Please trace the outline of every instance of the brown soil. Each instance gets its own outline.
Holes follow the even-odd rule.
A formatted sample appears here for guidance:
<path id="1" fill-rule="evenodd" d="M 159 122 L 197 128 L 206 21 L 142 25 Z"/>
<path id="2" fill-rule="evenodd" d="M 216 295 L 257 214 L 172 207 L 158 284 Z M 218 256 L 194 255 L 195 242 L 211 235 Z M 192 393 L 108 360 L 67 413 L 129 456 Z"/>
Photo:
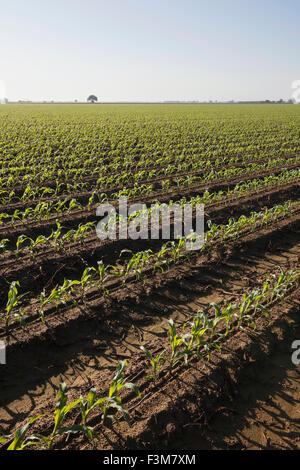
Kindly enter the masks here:
<path id="1" fill-rule="evenodd" d="M 300 368 L 292 364 L 291 357 L 292 353 L 291 345 L 295 338 L 300 338 L 299 305 L 289 320 L 273 327 L 270 332 L 273 336 L 273 343 L 270 348 L 255 361 L 248 364 L 241 374 L 240 380 L 233 397 L 227 397 L 220 401 L 209 421 L 204 433 L 195 422 L 186 427 L 185 432 L 180 441 L 172 443 L 174 448 L 189 449 L 246 449 L 251 450 L 274 449 L 300 449 Z"/>

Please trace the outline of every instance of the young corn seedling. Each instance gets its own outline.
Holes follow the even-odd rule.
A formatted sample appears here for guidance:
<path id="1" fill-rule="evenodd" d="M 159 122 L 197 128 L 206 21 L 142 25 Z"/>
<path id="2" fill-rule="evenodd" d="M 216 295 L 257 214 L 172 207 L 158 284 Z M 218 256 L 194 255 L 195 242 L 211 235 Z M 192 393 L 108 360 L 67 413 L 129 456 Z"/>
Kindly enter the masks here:
<path id="1" fill-rule="evenodd" d="M 10 217 L 10 215 L 5 213 L 1 213 L 0 216 L 0 225 L 3 224 L 3 220 L 5 219 L 9 219 Z"/>
<path id="2" fill-rule="evenodd" d="M 32 418 L 24 425 L 17 430 L 15 434 L 12 442 L 6 450 L 23 450 L 30 446 L 39 446 L 40 444 L 39 440 L 34 434 L 27 437 L 27 432 L 30 426 L 39 419 L 43 415 L 39 415 L 39 416 Z M 3 443 L 12 438 L 10 434 L 9 436 L 0 436 L 0 443 Z"/>
<path id="3" fill-rule="evenodd" d="M 268 279 L 266 279 L 263 284 L 263 285 L 261 293 L 262 297 L 266 302 L 267 303 L 269 303 L 271 299 L 270 284 L 270 280 Z"/>
<path id="4" fill-rule="evenodd" d="M 173 320 L 169 318 L 168 322 L 169 326 L 169 337 L 171 348 L 171 356 L 168 360 L 169 364 L 169 369 L 171 373 L 172 371 L 176 365 L 182 361 L 184 354 L 182 350 L 180 348 L 182 344 L 183 340 L 183 338 L 178 336 L 176 332 L 176 328 Z"/>
<path id="5" fill-rule="evenodd" d="M 95 227 L 96 223 L 97 222 L 90 222 L 84 225 L 80 225 L 78 229 L 75 234 L 74 239 L 76 242 L 79 238 L 81 245 L 83 245 L 85 244 L 85 239 L 87 236 L 88 232 L 89 232 Z"/>
<path id="6" fill-rule="evenodd" d="M 116 275 L 121 276 L 123 280 L 122 281 L 123 286 L 126 282 L 126 279 L 131 273 L 136 274 L 137 277 L 141 276 L 142 274 L 140 270 L 138 269 L 138 265 L 141 257 L 141 253 L 137 253 L 132 255 L 131 259 L 126 263 L 125 269 L 120 269 L 113 266 L 113 269 Z M 120 252 L 120 257 L 125 253 L 132 253 L 132 251 L 130 250 L 125 249 Z"/>
<path id="7" fill-rule="evenodd" d="M 43 235 L 41 235 L 37 237 L 36 240 L 32 240 L 29 246 L 29 249 L 31 254 L 34 259 L 35 256 L 37 251 L 37 247 L 43 244 L 47 244 L 48 242 L 48 238 Z"/>
<path id="8" fill-rule="evenodd" d="M 50 235 L 49 240 L 53 240 L 54 244 L 54 246 L 57 250 L 58 251 L 62 249 L 63 245 L 63 240 L 60 239 L 62 234 L 62 228 L 63 228 L 61 224 L 57 219 L 56 221 L 57 229 Z"/>
<path id="9" fill-rule="evenodd" d="M 116 412 L 120 411 L 128 425 L 130 426 L 130 417 L 128 412 L 123 406 L 121 397 L 118 395 L 123 388 L 127 388 L 133 390 L 140 399 L 141 395 L 139 390 L 134 383 L 126 382 L 126 380 L 123 376 L 124 374 L 124 370 L 127 365 L 127 361 L 125 360 L 119 362 L 117 368 L 116 373 L 111 382 L 108 394 L 108 396 L 101 400 L 99 403 L 103 411 L 103 421 L 104 425 L 108 418 L 113 420 L 120 424 L 118 419 L 115 415 L 115 413 L 109 415 L 108 413 L 114 410 Z"/>
<path id="10" fill-rule="evenodd" d="M 14 228 L 15 228 L 15 224 L 14 222 L 18 220 L 19 221 L 20 221 L 22 216 L 22 212 L 17 209 L 16 209 L 11 217 L 11 223 Z"/>
<path id="11" fill-rule="evenodd" d="M 81 277 L 80 283 L 81 289 L 81 301 L 84 303 L 85 292 L 87 288 L 89 288 L 91 285 L 93 277 L 92 273 L 96 272 L 96 269 L 92 267 L 89 267 L 85 269 Z M 76 283 L 79 281 L 75 281 Z"/>
<path id="12" fill-rule="evenodd" d="M 226 337 L 229 332 L 231 326 L 232 320 L 233 322 L 234 313 L 237 309 L 239 307 L 235 304 L 231 304 L 230 302 L 225 302 L 221 315 L 221 319 L 225 320 L 226 326 L 226 330 L 224 334 Z"/>
<path id="13" fill-rule="evenodd" d="M 140 264 L 142 270 L 145 266 L 146 266 L 152 262 L 150 261 L 154 258 L 154 254 L 152 250 L 150 249 L 148 249 L 148 250 L 140 252 L 141 253 Z"/>
<path id="14" fill-rule="evenodd" d="M 183 325 L 183 332 L 188 325 L 190 328 L 190 336 L 186 335 L 186 339 L 185 339 L 187 351 L 195 352 L 197 355 L 200 349 L 200 348 L 204 346 L 207 342 L 203 339 L 207 329 L 205 325 L 203 320 L 203 316 L 204 312 L 200 310 L 194 318 L 193 318 L 192 322 L 188 322 Z"/>
<path id="15" fill-rule="evenodd" d="M 215 327 L 214 321 L 208 318 L 207 314 L 204 310 L 200 310 L 194 318 L 191 327 L 191 333 L 193 337 L 194 347 L 196 351 L 197 356 L 205 359 L 210 360 L 211 349 L 214 348 L 220 350 L 217 339 L 213 340 L 214 336 L 212 333 L 211 328 Z M 210 334 L 207 333 L 210 331 Z"/>
<path id="16" fill-rule="evenodd" d="M 254 289 L 249 293 L 244 293 L 241 304 L 239 309 L 238 322 L 238 327 L 241 327 L 241 324 L 245 321 L 249 327 L 252 322 L 254 324 L 254 328 L 256 328 L 256 322 L 254 317 L 257 310 L 264 312 L 267 316 L 268 311 L 260 302 L 262 296 L 259 289 Z"/>
<path id="17" fill-rule="evenodd" d="M 216 335 L 220 335 L 216 333 L 216 329 L 219 323 L 223 318 L 223 313 L 219 305 L 215 303 L 211 303 L 210 306 L 214 309 L 215 317 L 211 319 L 207 319 L 207 329 L 210 333 L 209 337 L 211 341 Z"/>
<path id="18" fill-rule="evenodd" d="M 57 308 L 59 304 L 64 304 L 69 301 L 71 297 L 70 296 L 72 292 L 72 287 L 75 285 L 80 285 L 81 281 L 65 279 L 63 285 L 59 286 L 57 290 L 59 300 L 56 305 Z M 75 305 L 77 304 L 76 300 L 72 300 Z"/>
<path id="19" fill-rule="evenodd" d="M 216 238 L 219 232 L 220 228 L 221 227 L 216 224 L 212 223 L 212 221 L 208 219 L 207 223 L 209 230 L 205 235 L 205 241 L 204 246 L 208 245 L 209 248 L 210 246 L 211 244 L 212 246 L 212 241 Z"/>
<path id="20" fill-rule="evenodd" d="M 164 350 L 155 356 L 152 355 L 146 347 L 142 346 L 140 348 L 144 353 L 149 361 L 151 366 L 152 366 L 152 375 L 146 376 L 146 379 L 152 379 L 155 384 L 157 380 L 159 373 L 159 369 L 165 364 L 166 360 L 166 359 L 163 354 L 165 350 Z"/>
<path id="21" fill-rule="evenodd" d="M 90 414 L 96 407 L 101 405 L 103 399 L 97 399 L 96 393 L 96 389 L 92 388 L 89 392 L 87 398 L 80 397 L 79 402 L 80 409 L 81 411 L 82 425 L 76 426 L 86 435 L 88 439 L 92 441 L 96 438 L 96 439 L 100 440 L 99 435 L 95 432 L 94 428 L 88 425 L 87 421 Z"/>
<path id="22" fill-rule="evenodd" d="M 50 451 L 53 447 L 54 441 L 60 436 L 64 434 L 73 433 L 77 433 L 83 430 L 82 429 L 81 426 L 64 426 L 65 420 L 70 411 L 80 403 L 80 399 L 77 400 L 67 405 L 68 398 L 67 387 L 65 383 L 60 383 L 58 393 L 58 399 L 54 415 L 54 427 L 52 431 L 51 435 L 49 439 L 43 436 L 39 436 L 46 444 Z"/>
<path id="23" fill-rule="evenodd" d="M 10 251 L 6 249 L 6 246 L 9 241 L 9 239 L 2 239 L 0 242 L 0 250 L 3 250 L 2 253 L 3 254 L 7 252 L 8 251 Z"/>
<path id="24" fill-rule="evenodd" d="M 154 273 L 156 269 L 160 269 L 162 273 L 165 270 L 163 269 L 164 265 L 168 265 L 166 260 L 164 260 L 164 259 L 166 255 L 169 251 L 170 249 L 166 246 L 168 245 L 164 244 L 156 256 L 156 261 L 154 265 L 153 271 Z"/>
<path id="25" fill-rule="evenodd" d="M 114 267 L 110 266 L 112 265 L 104 265 L 103 260 L 97 262 L 97 264 L 98 270 L 97 270 L 99 277 L 98 285 L 101 290 L 103 291 L 104 295 L 108 295 L 109 293 L 109 291 L 105 288 L 104 284 L 108 279 L 110 276 L 109 270 Z"/>
<path id="26" fill-rule="evenodd" d="M 26 325 L 25 314 L 28 309 L 28 307 L 26 308 L 21 310 L 17 313 L 14 314 L 14 316 L 19 322 L 23 330 L 27 329 L 26 328 Z"/>
<path id="27" fill-rule="evenodd" d="M 75 236 L 76 232 L 74 229 L 72 229 L 67 232 L 67 233 L 63 235 L 62 239 L 63 243 L 71 241 Z"/>
<path id="28" fill-rule="evenodd" d="M 208 312 L 202 311 L 198 312 L 199 319 L 202 323 L 202 328 L 205 329 L 205 333 L 206 339 L 201 338 L 202 340 L 201 349 L 202 356 L 206 355 L 207 359 L 210 360 L 211 349 L 216 349 L 220 351 L 220 347 L 218 343 L 219 342 L 219 338 L 223 336 L 221 333 L 216 333 L 216 329 L 219 323 L 222 319 L 220 308 L 217 304 L 213 303 L 209 305 L 214 308 L 215 312 L 215 318 L 210 318 L 207 313 Z"/>
<path id="29" fill-rule="evenodd" d="M 279 265 L 280 273 L 278 277 L 276 274 L 271 274 L 270 284 L 271 292 L 271 302 L 275 298 L 282 298 L 299 277 L 299 270 L 291 270 L 285 273 Z"/>
<path id="30" fill-rule="evenodd" d="M 182 355 L 185 365 L 188 365 L 188 362 L 189 358 L 197 353 L 197 349 L 199 346 L 198 339 L 199 341 L 199 333 L 196 335 L 194 331 L 192 329 L 191 332 L 187 333 L 182 336 Z M 184 330 L 186 325 L 183 326 L 183 332 Z"/>
<path id="31" fill-rule="evenodd" d="M 24 235 L 22 235 L 18 237 L 16 244 L 16 250 L 13 252 L 14 254 L 17 258 L 19 257 L 22 245 L 28 240 L 31 242 L 33 242 L 32 238 L 29 237 Z"/>
<path id="32" fill-rule="evenodd" d="M 6 312 L 5 316 L 1 315 L 1 318 L 4 322 L 6 331 L 8 329 L 11 318 L 14 316 L 20 321 L 20 323 L 24 325 L 23 320 L 23 316 L 24 310 L 21 314 L 16 312 L 16 309 L 20 301 L 26 294 L 23 294 L 19 295 L 18 292 L 18 287 L 20 287 L 19 281 L 13 281 L 10 285 L 9 291 L 8 294 L 8 298 L 6 308 Z"/>
<path id="33" fill-rule="evenodd" d="M 87 206 L 88 210 L 90 210 L 91 206 L 97 202 L 98 197 L 98 193 L 95 191 L 94 190 L 88 201 L 88 205 Z"/>
<path id="34" fill-rule="evenodd" d="M 47 298 L 46 295 L 45 290 L 42 291 L 40 297 L 40 303 L 39 314 L 42 321 L 43 323 L 45 320 L 44 313 L 44 309 L 46 305 L 52 303 L 56 303 L 56 305 L 60 302 L 61 296 L 61 294 L 58 286 L 55 286 Z"/>
<path id="35" fill-rule="evenodd" d="M 77 209 L 82 210 L 83 208 L 83 207 L 80 203 L 75 200 L 77 199 L 71 199 L 70 204 L 69 202 L 68 212 L 69 212 L 74 209 Z"/>
<path id="36" fill-rule="evenodd" d="M 167 244 L 165 245 L 170 247 L 170 251 L 171 253 L 173 258 L 173 262 L 176 264 L 179 260 L 180 259 L 185 248 L 185 242 L 184 238 L 181 238 L 177 243 L 174 241 L 170 241 L 166 243 Z"/>

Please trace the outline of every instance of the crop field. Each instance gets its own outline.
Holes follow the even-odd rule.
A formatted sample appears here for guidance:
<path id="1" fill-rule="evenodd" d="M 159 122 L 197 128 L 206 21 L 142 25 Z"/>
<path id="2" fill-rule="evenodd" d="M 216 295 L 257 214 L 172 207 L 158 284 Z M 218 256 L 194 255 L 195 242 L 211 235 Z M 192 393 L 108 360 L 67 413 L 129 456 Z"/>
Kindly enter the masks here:
<path id="1" fill-rule="evenodd" d="M 300 449 L 299 407 L 300 395 L 300 369 L 292 362 L 293 342 L 300 340 L 299 294 L 300 212 L 300 105 L 261 105 L 149 105 L 6 105 L 0 106 L 0 347 L 5 348 L 5 361 L 0 357 L 0 449 L 266 449 Z M 201 248 L 187 251 L 185 243 L 189 237 L 174 238 L 175 217 L 170 218 L 170 237 L 99 238 L 96 229 L 99 219 L 96 212 L 100 205 L 109 204 L 119 212 L 118 200 L 125 196 L 130 204 L 144 203 L 144 213 L 150 216 L 154 209 L 204 205 L 204 234 Z M 137 211 L 127 223 L 140 215 Z M 123 221 L 118 213 L 117 226 Z"/>

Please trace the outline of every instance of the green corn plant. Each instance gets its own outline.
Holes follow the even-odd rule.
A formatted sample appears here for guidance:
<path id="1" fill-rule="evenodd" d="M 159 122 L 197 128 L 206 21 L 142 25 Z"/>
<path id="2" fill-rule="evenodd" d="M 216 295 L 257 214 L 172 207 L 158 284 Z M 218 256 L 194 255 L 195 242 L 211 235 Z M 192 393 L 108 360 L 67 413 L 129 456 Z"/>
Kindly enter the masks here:
<path id="1" fill-rule="evenodd" d="M 218 234 L 219 230 L 220 229 L 218 225 L 211 222 L 213 221 L 209 220 L 208 219 L 207 223 L 209 230 L 205 235 L 205 242 L 204 246 L 208 245 L 213 239 L 215 239 Z"/>
<path id="2" fill-rule="evenodd" d="M 32 238 L 29 237 L 24 235 L 22 235 L 18 237 L 16 244 L 16 250 L 13 252 L 16 257 L 18 258 L 20 253 L 21 247 L 28 239 L 31 242 L 33 242 Z"/>
<path id="3" fill-rule="evenodd" d="M 64 245 L 64 242 L 67 242 L 71 240 L 75 237 L 76 233 L 77 232 L 73 229 L 72 229 L 67 232 L 67 233 L 63 235 L 62 240 Z"/>
<path id="4" fill-rule="evenodd" d="M 80 427 L 82 432 L 87 436 L 87 438 L 93 442 L 95 438 L 96 439 L 100 440 L 99 436 L 96 432 L 94 428 L 88 425 L 88 418 L 91 412 L 95 410 L 99 406 L 102 404 L 103 400 L 101 399 L 97 399 L 96 390 L 97 389 L 93 388 L 89 392 L 87 398 L 80 397 L 79 405 L 81 411 L 82 425 L 78 426 L 78 428 Z"/>
<path id="5" fill-rule="evenodd" d="M 12 442 L 6 450 L 23 450 L 30 446 L 39 446 L 40 442 L 34 434 L 27 436 L 27 432 L 30 426 L 39 419 L 43 415 L 39 415 L 39 416 L 31 418 L 26 424 L 21 427 L 16 431 Z M 10 434 L 9 436 L 0 436 L 0 443 L 3 443 L 12 438 Z"/>
<path id="6" fill-rule="evenodd" d="M 150 249 L 140 252 L 141 254 L 140 260 L 139 260 L 141 268 L 142 269 L 149 264 L 150 264 L 151 260 L 154 258 L 154 254 L 152 250 Z"/>
<path id="7" fill-rule="evenodd" d="M 218 305 L 213 303 L 209 305 L 214 307 L 215 313 L 215 317 L 211 318 L 207 311 L 202 310 L 198 312 L 197 318 L 198 324 L 198 329 L 200 326 L 200 330 L 201 331 L 197 332 L 198 340 L 199 344 L 197 348 L 197 352 L 201 357 L 205 357 L 210 361 L 211 350 L 214 349 L 220 350 L 219 340 L 223 335 L 220 333 L 216 333 L 216 329 L 218 325 L 222 318 L 220 310 Z"/>
<path id="8" fill-rule="evenodd" d="M 16 218 L 22 220 L 23 225 L 26 225 L 26 219 L 32 216 L 34 216 L 34 212 L 32 208 L 30 206 L 28 209 L 27 207 L 23 213 L 20 212 L 20 217 L 16 216 Z"/>
<path id="9" fill-rule="evenodd" d="M 43 198 L 47 195 L 50 195 L 55 194 L 55 190 L 54 190 L 50 188 L 41 188 L 41 196 L 39 197 Z M 39 195 L 38 194 L 38 191 L 32 194 L 35 196 Z"/>
<path id="10" fill-rule="evenodd" d="M 127 361 L 122 361 L 117 368 L 117 372 L 112 381 L 110 387 L 108 397 L 98 399 L 96 393 L 95 387 L 90 390 L 87 398 L 80 397 L 79 405 L 80 405 L 82 421 L 81 429 L 90 440 L 100 439 L 98 435 L 92 427 L 87 425 L 88 417 L 92 411 L 94 411 L 97 407 L 101 407 L 103 411 L 103 424 L 108 417 L 114 420 L 119 424 L 119 420 L 116 418 L 115 414 L 108 416 L 108 412 L 114 409 L 117 411 L 121 411 L 126 421 L 130 425 L 129 415 L 122 405 L 121 397 L 118 397 L 119 392 L 123 387 L 132 389 L 140 398 L 140 392 L 135 385 L 124 381 L 123 376 L 123 371 Z"/>
<path id="11" fill-rule="evenodd" d="M 204 321 L 205 315 L 205 311 L 199 311 L 193 319 L 192 322 L 188 322 L 183 325 L 183 333 L 187 325 L 190 329 L 190 333 L 184 336 L 185 347 L 189 354 L 194 353 L 198 355 L 201 348 L 205 347 L 207 342 L 204 338 L 207 328 Z"/>
<path id="12" fill-rule="evenodd" d="M 48 238 L 43 235 L 41 235 L 37 237 L 36 240 L 32 240 L 32 241 L 29 246 L 29 249 L 32 256 L 35 257 L 37 247 L 38 247 L 41 245 L 47 244 L 48 242 Z"/>
<path id="13" fill-rule="evenodd" d="M 15 193 L 16 192 L 12 191 L 9 193 L 8 200 L 9 203 L 13 201 L 11 200 L 15 199 L 13 198 L 17 199 L 15 195 Z"/>
<path id="14" fill-rule="evenodd" d="M 2 239 L 0 242 L 0 249 L 4 251 L 2 251 L 3 254 L 7 252 L 8 250 L 7 251 L 6 246 L 9 241 L 9 239 Z"/>
<path id="15" fill-rule="evenodd" d="M 83 208 L 83 206 L 77 201 L 75 200 L 77 199 L 72 199 L 69 204 L 68 211 L 69 212 L 74 209 L 77 209 L 82 210 Z"/>
<path id="16" fill-rule="evenodd" d="M 166 181 L 162 181 L 161 186 L 163 191 L 167 191 L 169 188 L 171 184 L 170 180 L 164 180 Z"/>
<path id="17" fill-rule="evenodd" d="M 271 298 L 270 291 L 270 280 L 267 278 L 266 278 L 263 284 L 261 292 L 262 298 L 266 300 L 266 303 L 269 303 Z"/>
<path id="18" fill-rule="evenodd" d="M 137 254 L 132 254 L 132 256 L 129 260 L 125 266 L 125 270 L 124 268 L 120 268 L 113 266 L 112 267 L 114 274 L 121 277 L 123 285 L 126 283 L 126 278 L 132 273 L 136 273 L 138 277 L 138 271 L 137 266 L 141 257 L 141 253 L 135 253 Z M 125 249 L 120 252 L 120 257 L 125 253 L 132 253 L 132 251 L 130 250 Z"/>
<path id="19" fill-rule="evenodd" d="M 10 218 L 9 214 L 3 213 L 1 213 L 0 216 L 0 224 L 3 224 L 3 220 L 5 219 L 9 219 Z"/>
<path id="20" fill-rule="evenodd" d="M 191 331 L 193 348 L 197 356 L 203 359 L 207 359 L 209 362 L 212 349 L 216 349 L 220 351 L 219 340 L 221 334 L 215 335 L 214 330 L 218 321 L 213 321 L 216 319 L 209 319 L 208 314 L 205 310 L 200 310 L 194 318 L 191 324 Z"/>
<path id="21" fill-rule="evenodd" d="M 20 310 L 14 313 L 13 316 L 20 324 L 23 330 L 25 330 L 27 325 L 26 326 L 25 314 L 28 309 L 28 306 L 27 308 Z"/>
<path id="22" fill-rule="evenodd" d="M 6 307 L 6 313 L 0 317 L 4 322 L 6 331 L 8 329 L 11 318 L 14 316 L 19 319 L 20 322 L 23 323 L 22 318 L 23 318 L 23 314 L 17 313 L 16 311 L 21 299 L 28 294 L 21 294 L 21 296 L 18 292 L 18 287 L 20 287 L 20 285 L 19 281 L 13 281 L 10 285 Z"/>
<path id="23" fill-rule="evenodd" d="M 111 265 L 105 265 L 102 260 L 97 262 L 97 266 L 98 270 L 97 270 L 99 277 L 98 285 L 101 290 L 102 290 L 104 294 L 108 295 L 109 293 L 108 289 L 105 288 L 104 283 L 108 280 L 110 276 L 110 274 L 109 270 L 114 267 Z"/>
<path id="24" fill-rule="evenodd" d="M 80 403 L 80 399 L 77 400 L 69 404 L 67 404 L 68 399 L 67 386 L 65 383 L 60 383 L 58 393 L 58 398 L 54 415 L 54 426 L 50 438 L 46 438 L 40 436 L 47 445 L 49 450 L 52 449 L 55 441 L 58 437 L 64 434 L 75 433 L 82 431 L 81 426 L 64 426 L 64 422 L 70 411 Z"/>
<path id="25" fill-rule="evenodd" d="M 85 241 L 86 236 L 87 238 L 87 233 L 91 231 L 95 226 L 96 222 L 90 222 L 84 225 L 80 224 L 74 236 L 74 240 L 77 241 L 77 239 L 79 239 L 81 244 L 84 245 Z"/>
<path id="26" fill-rule="evenodd" d="M 221 319 L 225 321 L 226 326 L 226 330 L 224 334 L 224 336 L 227 336 L 231 327 L 231 325 L 234 319 L 234 313 L 237 309 L 239 307 L 235 304 L 231 304 L 230 302 L 225 302 L 221 314 Z"/>
<path id="27" fill-rule="evenodd" d="M 170 247 L 170 252 L 173 258 L 173 262 L 176 264 L 179 260 L 180 259 L 185 248 L 185 240 L 184 238 L 180 238 L 177 243 L 174 241 L 168 241 L 166 244 L 167 247 Z"/>
<path id="28" fill-rule="evenodd" d="M 87 206 L 90 211 L 91 206 L 97 202 L 98 196 L 97 192 L 95 191 L 94 190 L 88 201 L 88 206 Z"/>
<path id="29" fill-rule="evenodd" d="M 219 305 L 215 303 L 210 303 L 210 306 L 214 309 L 215 317 L 213 318 L 207 319 L 207 331 L 211 332 L 210 333 L 210 339 L 211 339 L 216 336 L 216 329 L 223 316 L 222 313 L 221 309 Z"/>
<path id="30" fill-rule="evenodd" d="M 182 346 L 183 338 L 178 336 L 176 332 L 176 328 L 173 320 L 169 318 L 168 322 L 169 328 L 169 339 L 171 347 L 171 354 L 170 358 L 167 359 L 169 363 L 169 369 L 171 373 L 172 371 L 177 364 L 182 361 L 184 354 L 180 348 L 181 344 Z"/>
<path id="31" fill-rule="evenodd" d="M 57 229 L 49 236 L 49 240 L 53 240 L 54 244 L 54 246 L 58 251 L 62 248 L 63 242 L 64 241 L 60 240 L 62 233 L 62 228 L 63 228 L 61 224 L 57 219 L 56 221 Z"/>
<path id="32" fill-rule="evenodd" d="M 120 424 L 118 419 L 115 415 L 115 413 L 111 414 L 107 414 L 112 411 L 118 412 L 117 411 L 121 412 L 126 422 L 130 427 L 130 417 L 128 411 L 123 407 L 122 400 L 119 394 L 122 389 L 125 388 L 133 390 L 136 395 L 141 399 L 141 395 L 139 390 L 135 384 L 125 381 L 127 380 L 123 377 L 125 368 L 127 365 L 127 361 L 125 360 L 119 362 L 117 366 L 116 373 L 111 382 L 108 393 L 108 396 L 106 397 L 99 403 L 103 411 L 103 421 L 104 425 L 108 418 L 113 420 Z"/>
<path id="33" fill-rule="evenodd" d="M 252 322 L 254 325 L 256 328 L 256 322 L 254 317 L 257 310 L 259 310 L 265 313 L 265 315 L 268 315 L 268 311 L 261 302 L 262 296 L 259 289 L 254 289 L 249 293 L 244 293 L 241 304 L 239 309 L 238 320 L 238 326 L 241 327 L 242 322 L 246 322 L 249 327 Z"/>
<path id="34" fill-rule="evenodd" d="M 34 198 L 34 197 L 37 193 L 37 191 L 36 191 L 29 186 L 27 186 L 21 198 L 22 201 L 26 201 L 30 199 L 30 198 Z"/>
<path id="35" fill-rule="evenodd" d="M 60 291 L 58 286 L 55 286 L 52 290 L 48 297 L 46 297 L 46 294 L 45 289 L 41 292 L 40 299 L 39 315 L 43 323 L 45 321 L 44 310 L 44 309 L 47 304 L 54 303 L 60 301 L 61 297 Z"/>
<path id="36" fill-rule="evenodd" d="M 283 270 L 279 265 L 280 273 L 279 275 L 271 274 L 269 282 L 271 291 L 271 301 L 277 298 L 281 298 L 285 295 L 288 290 L 297 280 L 299 276 L 299 270 L 292 270 L 285 272 Z"/>
<path id="37" fill-rule="evenodd" d="M 59 304 L 64 304 L 70 300 L 72 292 L 72 287 L 75 285 L 81 285 L 81 281 L 65 279 L 62 285 L 58 287 L 57 291 L 58 297 L 59 300 L 55 303 L 57 308 Z M 73 299 L 73 303 L 76 305 L 77 303 L 75 299 Z"/>
<path id="38" fill-rule="evenodd" d="M 168 248 L 166 244 L 164 244 L 160 250 L 156 255 L 156 260 L 153 268 L 153 272 L 155 272 L 156 269 L 158 269 L 162 272 L 164 272 L 164 267 L 165 265 L 168 266 L 168 264 L 166 260 L 164 259 L 167 255 L 170 249 Z"/>
<path id="39" fill-rule="evenodd" d="M 158 379 L 159 369 L 165 364 L 166 360 L 165 356 L 163 355 L 165 350 L 159 353 L 155 356 L 153 356 L 147 348 L 143 346 L 140 346 L 141 351 L 142 350 L 149 361 L 151 366 L 152 366 L 152 375 L 150 375 L 146 376 L 146 379 L 152 379 L 155 384 L 157 380 Z"/>
<path id="40" fill-rule="evenodd" d="M 14 222 L 18 220 L 20 221 L 22 218 L 22 214 L 20 210 L 16 209 L 11 217 L 11 223 L 14 228 L 15 228 L 15 224 Z"/>
<path id="41" fill-rule="evenodd" d="M 132 257 L 127 264 L 125 273 L 125 277 L 129 276 L 133 272 L 136 276 L 136 278 L 142 280 L 144 283 L 144 279 L 141 268 L 143 263 L 147 257 L 147 255 L 144 256 L 144 252 L 133 253 Z"/>
<path id="42" fill-rule="evenodd" d="M 54 207 L 49 207 L 50 212 L 51 211 L 54 210 L 58 213 L 62 213 L 67 210 L 67 205 L 69 201 L 67 197 L 66 199 L 57 201 L 57 203 L 56 204 L 52 204 L 50 205 Z"/>
<path id="43" fill-rule="evenodd" d="M 84 298 L 86 289 L 91 285 L 91 280 L 92 282 L 93 277 L 92 273 L 96 272 L 96 269 L 92 267 L 89 267 L 85 269 L 82 275 L 80 280 L 81 292 L 81 301 L 84 302 Z"/>

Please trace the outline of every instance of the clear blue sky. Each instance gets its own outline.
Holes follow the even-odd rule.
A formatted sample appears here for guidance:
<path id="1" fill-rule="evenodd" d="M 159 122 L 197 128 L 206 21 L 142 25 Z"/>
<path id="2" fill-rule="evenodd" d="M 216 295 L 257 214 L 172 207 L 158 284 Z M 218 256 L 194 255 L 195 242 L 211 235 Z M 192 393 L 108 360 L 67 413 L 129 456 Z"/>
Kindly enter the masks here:
<path id="1" fill-rule="evenodd" d="M 27 99 L 83 100 L 92 92 L 104 101 L 133 100 L 192 100 L 269 99 L 290 98 L 292 81 L 300 78 L 300 0 L 54 0 L 0 0 L 0 78 L 6 82 L 6 94 L 10 100 Z"/>

